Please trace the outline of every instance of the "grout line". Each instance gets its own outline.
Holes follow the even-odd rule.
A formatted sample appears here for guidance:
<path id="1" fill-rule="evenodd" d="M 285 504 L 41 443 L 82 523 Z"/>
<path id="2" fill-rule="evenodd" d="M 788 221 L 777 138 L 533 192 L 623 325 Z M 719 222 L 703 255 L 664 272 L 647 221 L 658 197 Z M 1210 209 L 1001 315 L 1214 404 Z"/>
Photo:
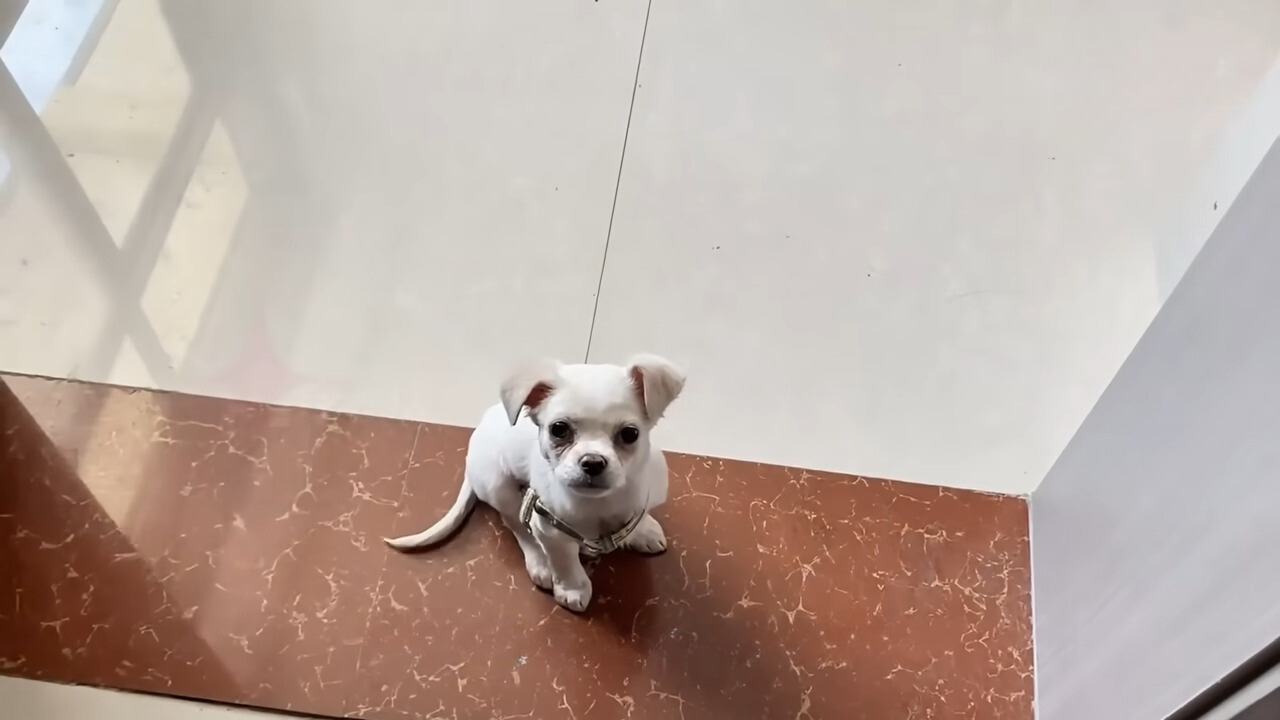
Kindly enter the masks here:
<path id="1" fill-rule="evenodd" d="M 604 249 L 602 256 L 600 273 L 595 294 L 586 350 L 584 354 L 584 362 L 589 362 L 596 321 L 611 238 L 625 160 L 627 146 L 634 108 L 647 34 L 647 29 L 652 6 L 652 0 L 648 0 L 632 91 L 615 188 Z"/>

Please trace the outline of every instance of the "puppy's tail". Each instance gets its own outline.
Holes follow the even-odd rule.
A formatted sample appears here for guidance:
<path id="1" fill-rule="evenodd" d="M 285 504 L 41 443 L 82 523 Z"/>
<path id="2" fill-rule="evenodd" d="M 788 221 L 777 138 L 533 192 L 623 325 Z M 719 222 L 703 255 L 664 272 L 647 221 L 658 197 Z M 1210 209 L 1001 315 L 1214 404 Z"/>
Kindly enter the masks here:
<path id="1" fill-rule="evenodd" d="M 407 550 L 426 547 L 442 541 L 458 529 L 474 507 L 476 500 L 476 496 L 469 483 L 464 479 L 459 494 L 453 505 L 444 517 L 429 528 L 417 534 L 396 538 L 384 538 L 385 542 L 394 549 Z"/>

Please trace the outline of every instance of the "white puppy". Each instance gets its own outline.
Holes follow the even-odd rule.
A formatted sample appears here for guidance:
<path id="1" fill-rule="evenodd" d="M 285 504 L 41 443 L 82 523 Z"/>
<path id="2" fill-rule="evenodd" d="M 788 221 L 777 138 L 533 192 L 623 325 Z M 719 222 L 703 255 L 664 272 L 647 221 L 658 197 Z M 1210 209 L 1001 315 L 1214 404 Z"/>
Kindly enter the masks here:
<path id="1" fill-rule="evenodd" d="M 526 569 L 535 586 L 552 591 L 558 603 L 571 610 L 583 611 L 591 601 L 592 587 L 579 554 L 601 554 L 619 547 L 645 553 L 661 553 L 668 545 L 662 527 L 648 512 L 666 499 L 669 475 L 662 451 L 650 445 L 650 431 L 683 388 L 685 375 L 666 360 L 655 356 L 638 356 L 627 365 L 565 365 L 549 360 L 523 368 L 501 386 L 501 403 L 487 410 L 469 441 L 462 489 L 452 508 L 440 521 L 422 533 L 386 541 L 397 549 L 420 548 L 439 542 L 460 527 L 477 498 L 496 509 L 515 536 L 524 555 Z"/>

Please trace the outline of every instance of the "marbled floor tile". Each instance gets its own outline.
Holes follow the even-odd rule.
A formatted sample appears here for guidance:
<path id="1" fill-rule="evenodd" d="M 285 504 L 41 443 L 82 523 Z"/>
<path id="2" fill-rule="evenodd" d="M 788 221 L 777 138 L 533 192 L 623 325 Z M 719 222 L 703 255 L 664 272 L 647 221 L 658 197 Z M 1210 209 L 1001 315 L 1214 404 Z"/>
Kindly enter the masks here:
<path id="1" fill-rule="evenodd" d="M 393 523 L 418 427 L 410 423 L 184 396 L 24 378 L 8 378 L 12 391 L 3 398 L 7 490 L 0 501 L 5 566 L 17 567 L 0 598 L 0 655 L 10 671 L 25 675 L 316 712 L 339 713 L 351 688 L 384 551 L 378 537 Z"/>
<path id="2" fill-rule="evenodd" d="M 862 718 L 960 718 L 1026 720 L 1031 717 L 1032 675 L 1026 506 L 1020 499 L 672 454 L 672 499 L 659 511 L 672 547 L 663 557 L 609 556 L 593 569 L 596 598 L 585 616 L 569 615 L 527 581 L 518 549 L 491 511 L 482 507 L 447 545 L 412 556 L 389 552 L 376 537 L 419 530 L 445 512 L 458 488 L 468 430 L 30 378 L 10 378 L 0 397 L 0 467 L 4 471 L 0 520 L 0 673 L 376 720 L 408 718 Z"/>
<path id="3" fill-rule="evenodd" d="M 187 622 L 170 592 L 78 475 L 74 457 L 65 457 L 8 388 L 0 382 L 0 466 L 2 487 L 0 502 L 0 670 L 14 675 L 159 692 L 182 692 L 197 686 L 207 696 L 237 693 L 237 684 L 203 637 Z M 74 400 L 91 407 L 106 391 L 86 387 Z"/>
<path id="4" fill-rule="evenodd" d="M 1018 499 L 689 456 L 672 456 L 673 497 L 660 513 L 673 545 L 666 555 L 651 559 L 622 555 L 607 557 L 594 569 L 596 599 L 582 618 L 566 613 L 528 583 L 517 547 L 485 508 L 448 544 L 423 554 L 390 557 L 380 585 L 361 670 L 363 688 L 352 697 L 349 714 L 372 719 L 443 717 L 476 718 L 839 718 L 843 719 L 932 718 L 1030 719 L 1032 702 L 1029 566 L 1025 504 Z M 397 534 L 419 530 L 439 516 L 452 502 L 452 482 L 441 488 L 439 467 L 411 469 Z M 464 437 L 450 434 L 431 447 L 456 483 Z"/>

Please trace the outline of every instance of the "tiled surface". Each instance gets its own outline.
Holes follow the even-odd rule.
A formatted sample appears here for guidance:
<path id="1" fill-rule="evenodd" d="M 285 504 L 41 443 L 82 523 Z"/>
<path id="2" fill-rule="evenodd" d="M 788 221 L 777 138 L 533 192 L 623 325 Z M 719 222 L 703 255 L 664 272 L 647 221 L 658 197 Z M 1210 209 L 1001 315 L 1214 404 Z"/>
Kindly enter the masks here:
<path id="1" fill-rule="evenodd" d="M 445 547 L 415 556 L 391 553 L 373 538 L 417 528 L 444 511 L 456 489 L 467 432 L 462 429 L 46 380 L 12 378 L 0 399 L 0 457 L 8 490 L 0 496 L 0 666 L 7 674 L 143 690 L 331 715 L 372 718 L 473 717 L 654 717 L 1030 718 L 1032 698 L 1026 507 L 1020 499 L 674 454 L 672 498 L 660 513 L 673 547 L 661 558 L 608 557 L 595 570 L 596 602 L 582 618 L 563 612 L 526 580 L 515 546 L 484 509 Z"/>
<path id="2" fill-rule="evenodd" d="M 11 382 L 26 409 L 9 395 L 4 401 L 6 490 L 1 519 L 11 586 L 3 592 L 5 667 L 37 677 L 249 702 L 274 707 L 340 707 L 356 668 L 379 565 L 360 558 L 382 555 L 378 531 L 394 521 L 418 427 L 407 423 L 134 392 L 84 385 L 47 385 L 37 380 Z"/>
<path id="3" fill-rule="evenodd" d="M 1011 492 L 1028 492 L 1039 482 L 1154 315 L 1167 289 L 1157 271 L 1169 251 L 1190 257 L 1200 246 L 1174 248 L 1174 214 L 1187 225 L 1215 212 L 1210 197 L 1188 217 L 1185 198 L 1235 114 L 1249 100 L 1280 51 L 1280 5 L 1264 0 L 1215 4 L 1213 12 L 1151 0 L 1124 3 L 922 6 L 866 3 L 723 3 L 654 0 L 591 352 L 594 362 L 653 347 L 683 360 L 696 378 L 668 430 L 676 449 Z M 1280 132 L 1280 116 L 1264 132 Z"/>
<path id="4" fill-rule="evenodd" d="M 504 370 L 528 355 L 620 361 L 636 349 L 672 356 L 698 377 L 664 435 L 673 449 L 1013 493 L 1028 492 L 1040 479 L 1280 128 L 1280 5 L 1268 0 L 1173 5 L 1163 2 L 937 6 L 648 0 L 513 2 L 93 1 L 0 3 L 0 33 L 12 26 L 0 62 L 0 369 L 454 424 L 471 423 Z"/>
<path id="5" fill-rule="evenodd" d="M 31 0 L 0 67 L 0 148 L 13 167 L 0 178 L 0 236 L 18 239 L 0 250 L 0 369 L 456 423 L 467 422 L 492 396 L 495 379 L 523 354 L 584 358 L 647 6 L 642 2 L 548 2 L 316 3 L 306 0 L 200 2 L 145 0 L 73 3 Z M 83 48 L 83 69 L 60 51 Z"/>

